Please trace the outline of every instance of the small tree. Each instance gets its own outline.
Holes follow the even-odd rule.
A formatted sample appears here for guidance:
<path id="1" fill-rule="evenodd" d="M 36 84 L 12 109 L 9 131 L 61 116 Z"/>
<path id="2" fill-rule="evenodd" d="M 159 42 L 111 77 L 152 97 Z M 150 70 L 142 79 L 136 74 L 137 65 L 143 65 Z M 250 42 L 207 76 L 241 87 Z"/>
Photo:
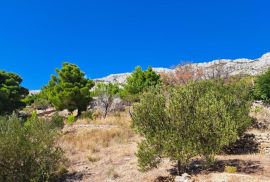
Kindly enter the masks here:
<path id="1" fill-rule="evenodd" d="M 28 90 L 20 85 L 22 81 L 21 77 L 16 74 L 3 71 L 0 70 L 0 114 L 8 114 L 17 109 L 19 109 L 25 106 L 25 104 L 26 103 L 22 102 L 22 99 L 28 95 Z"/>
<path id="2" fill-rule="evenodd" d="M 58 76 L 52 75 L 51 79 L 48 85 L 44 88 L 47 94 L 50 101 L 56 108 L 60 110 L 67 109 L 70 111 L 78 110 L 78 117 L 82 111 L 85 111 L 90 101 L 91 101 L 90 90 L 94 85 L 93 81 L 86 78 L 84 73 L 80 69 L 77 65 L 72 64 L 68 63 L 64 63 L 61 69 L 56 69 Z"/>
<path id="3" fill-rule="evenodd" d="M 198 81 L 189 83 L 180 87 L 171 88 L 165 91 L 162 88 L 154 89 L 144 94 L 140 102 L 134 106 L 134 111 L 132 115 L 133 125 L 136 131 L 144 137 L 144 140 L 139 144 L 137 156 L 138 156 L 139 166 L 142 170 L 147 170 L 153 167 L 156 167 L 163 157 L 167 157 L 178 163 L 178 172 L 180 174 L 191 158 L 197 155 L 202 155 L 209 161 L 213 161 L 213 156 L 225 146 L 235 141 L 238 137 L 250 124 L 250 119 L 248 115 L 250 106 L 249 97 L 248 92 L 242 84 L 226 85 L 217 81 Z"/>
<path id="4" fill-rule="evenodd" d="M 257 77 L 255 84 L 254 94 L 256 99 L 260 99 L 263 100 L 268 103 L 270 102 L 270 67 L 266 72 L 261 75 Z"/>
<path id="5" fill-rule="evenodd" d="M 123 98 L 129 101 L 138 101 L 139 95 L 141 93 L 151 87 L 157 85 L 161 82 L 160 79 L 160 75 L 159 75 L 150 67 L 148 67 L 148 69 L 144 71 L 142 69 L 140 66 L 137 66 L 130 76 L 127 79 L 127 81 L 125 85 L 124 86 L 123 92 L 121 94 Z"/>
<path id="6" fill-rule="evenodd" d="M 94 96 L 96 96 L 98 101 L 103 108 L 104 112 L 103 118 L 104 117 L 105 119 L 111 106 L 115 97 L 118 96 L 120 89 L 118 85 L 116 84 L 109 83 L 109 84 L 102 83 L 98 83 L 93 93 Z"/>
<path id="7" fill-rule="evenodd" d="M 165 85 L 180 85 L 188 83 L 190 81 L 194 81 L 202 79 L 202 77 L 204 73 L 202 69 L 191 64 L 181 64 L 177 66 L 176 66 L 173 72 L 161 73 L 161 77 L 162 81 Z"/>

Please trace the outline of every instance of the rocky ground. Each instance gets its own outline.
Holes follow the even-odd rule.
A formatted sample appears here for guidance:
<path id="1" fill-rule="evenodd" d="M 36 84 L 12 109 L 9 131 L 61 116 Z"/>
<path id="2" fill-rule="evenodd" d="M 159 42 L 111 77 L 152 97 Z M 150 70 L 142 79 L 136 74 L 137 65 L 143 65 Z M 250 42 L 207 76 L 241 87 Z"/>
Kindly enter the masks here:
<path id="1" fill-rule="evenodd" d="M 144 173 L 139 171 L 137 165 L 137 160 L 135 155 L 137 144 L 141 139 L 129 128 L 129 117 L 126 112 L 116 115 L 112 115 L 105 119 L 99 119 L 92 121 L 82 120 L 72 126 L 66 126 L 63 130 L 63 136 L 59 143 L 66 152 L 66 156 L 69 162 L 68 173 L 66 177 L 66 181 L 77 181 L 104 182 L 108 181 L 127 182 L 174 181 L 175 177 L 175 164 L 165 159 L 158 168 Z M 261 104 L 254 104 L 251 115 L 258 120 L 253 128 L 247 132 L 248 137 L 243 137 L 244 141 L 240 142 L 235 147 L 231 155 L 225 154 L 217 156 L 217 160 L 213 166 L 206 170 L 201 169 L 201 159 L 195 159 L 187 172 L 191 177 L 190 181 L 221 182 L 251 182 L 270 181 L 270 132 L 269 128 L 270 120 L 270 108 L 262 106 Z M 233 166 L 237 168 L 237 172 L 231 173 L 225 172 L 225 166 Z"/>

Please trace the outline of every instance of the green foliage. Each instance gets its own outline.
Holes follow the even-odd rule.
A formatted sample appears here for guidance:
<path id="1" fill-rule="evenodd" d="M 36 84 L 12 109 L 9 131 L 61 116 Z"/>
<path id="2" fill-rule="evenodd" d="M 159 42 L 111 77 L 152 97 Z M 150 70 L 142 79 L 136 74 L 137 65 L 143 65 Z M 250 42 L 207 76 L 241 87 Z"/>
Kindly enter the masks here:
<path id="1" fill-rule="evenodd" d="M 95 88 L 95 89 L 92 94 L 94 96 L 99 97 L 105 95 L 109 97 L 113 97 L 119 94 L 120 93 L 120 89 L 118 84 L 108 83 L 109 84 L 103 83 L 98 83 Z"/>
<path id="2" fill-rule="evenodd" d="M 48 108 L 52 105 L 48 98 L 47 90 L 43 88 L 39 93 L 35 94 L 31 94 L 24 98 L 23 100 L 26 104 L 27 105 L 31 106 L 35 109 L 41 109 L 43 110 Z"/>
<path id="3" fill-rule="evenodd" d="M 14 110 L 19 109 L 25 106 L 24 102 L 22 102 L 22 98 L 23 100 L 28 94 L 28 90 L 20 85 L 22 81 L 21 77 L 16 74 L 7 72 L 0 70 L 0 114 L 8 114 L 13 112 Z"/>
<path id="4" fill-rule="evenodd" d="M 253 107 L 251 111 L 257 114 L 258 113 L 262 112 L 263 111 L 263 107 L 261 106 L 255 106 L 254 109 Z"/>
<path id="5" fill-rule="evenodd" d="M 53 128 L 57 128 L 62 129 L 64 126 L 64 117 L 61 116 L 57 113 L 55 113 L 50 120 L 52 127 Z"/>
<path id="6" fill-rule="evenodd" d="M 39 119 L 34 115 L 26 122 L 25 126 L 22 121 L 13 115 L 9 117 L 1 117 L 0 120 L 0 181 L 4 181 L 11 182 L 16 181 L 20 182 L 27 181 L 53 181 L 55 178 L 60 167 L 63 166 L 63 153 L 60 148 L 55 146 L 55 142 L 58 136 L 55 130 L 52 130 L 50 123 L 44 120 Z"/>
<path id="7" fill-rule="evenodd" d="M 255 98 L 256 99 L 264 100 L 265 102 L 270 103 L 270 69 L 268 69 L 265 73 L 257 77 L 256 81 L 255 86 L 254 92 Z"/>
<path id="8" fill-rule="evenodd" d="M 31 94 L 27 95 L 24 99 L 21 100 L 28 106 L 29 106 L 34 103 L 34 101 L 38 98 L 38 94 Z"/>
<path id="9" fill-rule="evenodd" d="M 37 98 L 32 105 L 33 107 L 33 108 L 37 109 L 44 110 L 50 107 L 51 105 L 49 100 L 42 98 Z"/>
<path id="10" fill-rule="evenodd" d="M 50 101 L 56 108 L 60 110 L 67 109 L 71 111 L 78 109 L 78 115 L 80 115 L 81 111 L 85 111 L 90 101 L 91 101 L 90 90 L 94 85 L 93 81 L 86 78 L 84 73 L 80 69 L 77 65 L 72 64 L 68 63 L 64 63 L 61 69 L 56 69 L 58 76 L 52 75 L 51 79 L 48 85 L 44 88 L 47 94 Z"/>
<path id="11" fill-rule="evenodd" d="M 137 66 L 130 76 L 127 79 L 127 81 L 122 92 L 121 93 L 121 97 L 129 101 L 138 101 L 138 100 L 140 93 L 141 93 L 145 91 L 151 87 L 157 85 L 161 83 L 160 79 L 160 75 L 159 75 L 150 67 L 148 67 L 148 69 L 144 71 L 143 71 L 141 67 Z"/>
<path id="12" fill-rule="evenodd" d="M 93 118 L 93 112 L 91 111 L 86 111 L 82 113 L 80 117 L 82 119 L 88 119 L 92 120 Z"/>
<path id="13" fill-rule="evenodd" d="M 147 170 L 153 167 L 156 167 L 162 157 L 167 157 L 172 160 L 177 161 L 183 166 L 187 165 L 190 159 L 195 156 L 200 155 L 204 156 L 207 160 L 212 161 L 214 155 L 220 151 L 225 146 L 236 140 L 246 129 L 250 125 L 251 121 L 248 115 L 250 106 L 249 97 L 249 93 L 246 87 L 242 83 L 228 84 L 216 80 L 214 81 L 205 81 L 191 82 L 185 85 L 178 87 L 173 87 L 166 90 L 160 87 L 151 90 L 143 95 L 140 102 L 134 106 L 134 111 L 132 114 L 133 126 L 136 131 L 145 138 L 139 146 L 137 156 L 141 170 Z"/>
<path id="14" fill-rule="evenodd" d="M 73 115 L 69 115 L 67 118 L 67 122 L 66 120 L 67 124 L 72 124 L 76 121 L 76 117 Z"/>
<path id="15" fill-rule="evenodd" d="M 109 110 L 113 102 L 113 99 L 117 96 L 119 95 L 120 91 L 119 85 L 117 84 L 107 83 L 109 84 L 102 83 L 98 83 L 96 87 L 94 91 L 93 90 L 93 95 L 97 97 L 97 101 L 99 102 L 99 105 L 103 107 L 104 112 L 103 116 L 104 118 L 106 117 Z"/>
<path id="16" fill-rule="evenodd" d="M 237 168 L 233 166 L 225 166 L 224 171 L 224 172 L 231 173 L 236 173 L 237 172 Z"/>

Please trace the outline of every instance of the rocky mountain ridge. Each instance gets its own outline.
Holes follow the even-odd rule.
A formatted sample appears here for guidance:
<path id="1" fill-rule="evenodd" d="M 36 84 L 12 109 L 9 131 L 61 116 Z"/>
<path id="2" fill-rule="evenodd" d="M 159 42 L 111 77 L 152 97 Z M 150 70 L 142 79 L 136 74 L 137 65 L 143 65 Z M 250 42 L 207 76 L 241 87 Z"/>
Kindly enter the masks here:
<path id="1" fill-rule="evenodd" d="M 243 74 L 246 75 L 257 75 L 263 72 L 270 67 L 270 52 L 269 52 L 259 57 L 261 58 L 253 59 L 248 59 L 244 58 L 236 59 L 222 59 L 214 60 L 209 62 L 197 63 L 191 64 L 193 68 L 197 68 L 201 69 L 205 72 L 209 72 L 213 67 L 218 65 L 222 65 L 222 69 L 227 70 L 227 72 L 231 75 Z M 127 78 L 131 73 L 120 73 L 118 74 L 111 74 L 105 77 L 101 78 L 95 79 L 96 82 L 115 83 L 125 83 L 125 82 Z M 166 73 L 170 72 L 174 73 L 175 69 L 163 68 L 153 68 L 156 72 L 160 73 L 164 72 Z"/>

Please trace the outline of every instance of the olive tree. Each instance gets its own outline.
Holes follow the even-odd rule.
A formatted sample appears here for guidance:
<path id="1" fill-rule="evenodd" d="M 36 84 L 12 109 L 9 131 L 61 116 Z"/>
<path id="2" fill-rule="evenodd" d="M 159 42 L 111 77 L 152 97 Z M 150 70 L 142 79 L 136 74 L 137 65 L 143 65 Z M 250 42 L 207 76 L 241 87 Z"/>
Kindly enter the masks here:
<path id="1" fill-rule="evenodd" d="M 97 97 L 97 101 L 98 101 L 100 106 L 103 108 L 104 112 L 103 116 L 105 119 L 111 106 L 115 97 L 117 97 L 120 91 L 119 85 L 111 83 L 105 84 L 107 83 L 100 83 L 96 85 L 96 87 L 93 92 L 93 95 Z"/>
<path id="2" fill-rule="evenodd" d="M 137 154 L 140 170 L 147 170 L 157 166 L 161 159 L 165 157 L 177 162 L 178 166 L 178 172 L 181 173 L 192 157 L 200 155 L 205 157 L 208 161 L 212 161 L 215 154 L 219 152 L 223 147 L 235 141 L 242 132 L 249 126 L 251 121 L 248 115 L 250 106 L 249 98 L 249 94 L 245 86 L 241 84 L 225 84 L 222 82 L 208 80 L 204 81 L 190 82 L 185 85 L 169 88 L 167 91 L 160 87 L 151 90 L 143 95 L 139 103 L 134 106 L 132 117 L 132 124 L 135 130 L 144 137 L 143 141 L 139 144 Z"/>
<path id="3" fill-rule="evenodd" d="M 56 108 L 60 110 L 67 109 L 70 111 L 78 110 L 78 117 L 82 111 L 85 111 L 88 105 L 91 100 L 90 89 L 94 86 L 94 82 L 92 80 L 85 78 L 85 74 L 82 72 L 78 66 L 70 63 L 64 63 L 61 69 L 56 69 L 57 75 L 52 75 L 51 79 L 48 85 L 44 88 L 44 92 L 46 92 L 50 101 Z"/>

